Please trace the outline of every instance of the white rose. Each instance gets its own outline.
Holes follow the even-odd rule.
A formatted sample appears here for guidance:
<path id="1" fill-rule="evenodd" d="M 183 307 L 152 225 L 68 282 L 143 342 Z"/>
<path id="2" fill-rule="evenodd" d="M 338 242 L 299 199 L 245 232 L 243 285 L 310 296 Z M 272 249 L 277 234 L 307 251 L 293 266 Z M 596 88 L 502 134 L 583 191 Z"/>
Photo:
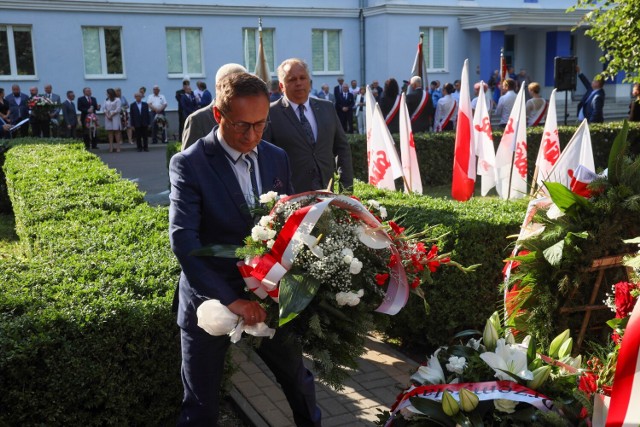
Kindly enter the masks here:
<path id="1" fill-rule="evenodd" d="M 496 410 L 509 414 L 514 413 L 517 402 L 511 400 L 503 399 L 496 399 L 495 398 L 494 403 Z"/>
<path id="2" fill-rule="evenodd" d="M 278 196 L 277 192 L 271 191 L 267 192 L 269 193 L 263 194 L 259 197 L 259 202 L 263 204 L 271 202 L 275 200 Z"/>
<path id="3" fill-rule="evenodd" d="M 276 230 L 272 229 L 265 229 L 267 237 L 267 239 L 274 239 L 277 233 Z"/>
<path id="4" fill-rule="evenodd" d="M 347 305 L 352 306 L 359 304 L 360 298 L 363 294 L 363 290 L 360 290 L 357 294 L 352 292 L 338 292 L 336 295 L 336 300 L 339 306 Z"/>
<path id="5" fill-rule="evenodd" d="M 251 238 L 255 241 L 260 241 L 265 240 L 264 235 L 265 237 L 265 228 L 259 225 L 257 225 L 252 228 L 251 234 Z"/>
<path id="6" fill-rule="evenodd" d="M 258 223 L 258 225 L 263 226 L 261 227 L 266 227 L 271 224 L 272 220 L 272 217 L 269 215 L 265 215 L 267 216 L 262 216 Z"/>
<path id="7" fill-rule="evenodd" d="M 353 258 L 351 261 L 349 270 L 351 274 L 355 275 L 359 273 L 362 269 L 363 265 L 363 263 L 356 258 Z"/>
<path id="8" fill-rule="evenodd" d="M 271 239 L 269 239 L 266 243 L 267 248 L 270 249 L 272 248 L 275 242 L 275 240 Z"/>
<path id="9" fill-rule="evenodd" d="M 452 356 L 449 358 L 449 362 L 446 366 L 447 369 L 451 372 L 459 374 L 462 374 L 466 365 L 466 359 L 463 357 Z"/>

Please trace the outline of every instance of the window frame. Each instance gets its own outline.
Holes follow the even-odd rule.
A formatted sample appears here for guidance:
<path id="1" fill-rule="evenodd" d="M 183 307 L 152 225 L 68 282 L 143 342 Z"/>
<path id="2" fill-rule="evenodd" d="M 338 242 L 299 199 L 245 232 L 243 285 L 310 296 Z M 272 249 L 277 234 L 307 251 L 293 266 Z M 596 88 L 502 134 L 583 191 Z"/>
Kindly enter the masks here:
<path id="1" fill-rule="evenodd" d="M 82 46 L 84 75 L 85 79 L 90 80 L 122 79 L 126 79 L 126 69 L 122 26 L 113 26 L 107 25 L 103 26 L 87 25 L 81 25 L 81 32 L 83 33 L 82 40 Z M 86 64 L 86 52 L 84 42 L 84 29 L 98 29 L 99 44 L 100 52 L 100 57 L 102 72 L 99 74 L 91 74 L 87 73 Z M 119 31 L 120 37 L 120 48 L 122 67 L 122 72 L 115 74 L 108 74 L 107 51 L 105 39 L 105 29 L 113 30 L 115 29 Z"/>
<path id="2" fill-rule="evenodd" d="M 180 48 L 181 54 L 182 72 L 178 73 L 172 73 L 169 69 L 169 61 L 168 52 L 165 50 L 166 57 L 167 65 L 167 77 L 170 79 L 182 79 L 188 76 L 190 79 L 199 78 L 206 78 L 204 55 L 203 34 L 203 27 L 183 27 L 167 26 L 165 29 L 165 49 L 167 47 L 167 30 L 176 30 L 180 31 Z M 187 30 L 197 30 L 199 34 L 200 56 L 201 69 L 199 73 L 188 73 L 187 42 L 186 37 Z"/>
<path id="3" fill-rule="evenodd" d="M 0 75 L 0 81 L 28 80 L 38 80 L 37 67 L 33 34 L 33 26 L 26 24 L 16 24 L 18 25 L 0 23 L 0 27 L 5 27 L 7 34 L 7 45 L 9 60 L 9 70 L 10 74 L 6 75 Z M 28 31 L 30 36 L 32 53 L 32 58 L 34 74 L 27 74 L 23 75 L 17 74 L 17 68 L 18 66 L 15 46 L 14 29 L 16 28 L 24 29 Z"/>
<path id="4" fill-rule="evenodd" d="M 423 53 L 425 49 L 425 47 L 428 54 L 425 58 L 427 65 L 427 73 L 449 73 L 448 40 L 448 27 L 440 26 L 421 26 L 419 30 L 425 34 L 428 42 L 427 46 L 423 46 Z M 434 30 L 443 30 L 443 45 L 442 47 L 444 55 L 442 68 L 437 68 L 432 66 L 434 59 L 434 53 L 433 44 L 434 40 L 433 35 Z"/>
<path id="5" fill-rule="evenodd" d="M 251 69 L 248 62 L 249 57 L 248 53 L 247 39 L 246 35 L 248 30 L 254 30 L 254 40 L 256 53 L 256 57 L 253 58 L 253 62 L 255 63 L 257 59 L 257 53 L 259 45 L 259 27 L 243 27 L 242 29 L 244 66 L 252 73 L 255 68 L 255 64 Z M 271 48 L 272 54 L 271 63 L 268 64 L 269 66 L 270 77 L 277 77 L 277 70 L 278 64 L 276 64 L 275 58 L 277 57 L 276 52 L 275 35 L 276 27 L 263 27 L 262 31 L 272 31 L 272 44 Z"/>
<path id="6" fill-rule="evenodd" d="M 313 75 L 323 76 L 324 75 L 340 75 L 344 74 L 343 69 L 344 69 L 343 52 L 343 33 L 342 29 L 320 28 L 311 28 L 311 50 L 312 48 L 311 57 L 311 66 Z M 339 70 L 328 70 L 328 60 L 329 62 L 328 53 L 328 32 L 337 32 L 339 41 L 339 53 L 338 57 L 339 65 Z M 313 49 L 313 31 L 321 31 L 323 35 L 323 70 L 316 70 L 313 66 L 313 58 L 314 54 Z"/>

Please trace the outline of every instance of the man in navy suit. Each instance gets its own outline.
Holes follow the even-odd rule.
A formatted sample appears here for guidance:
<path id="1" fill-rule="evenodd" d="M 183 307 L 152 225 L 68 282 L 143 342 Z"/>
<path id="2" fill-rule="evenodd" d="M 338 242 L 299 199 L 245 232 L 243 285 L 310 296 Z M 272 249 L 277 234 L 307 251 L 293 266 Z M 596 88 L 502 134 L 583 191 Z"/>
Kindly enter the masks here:
<path id="1" fill-rule="evenodd" d="M 576 65 L 576 69 L 579 78 L 585 87 L 586 91 L 578 106 L 578 120 L 581 121 L 586 118 L 589 123 L 602 123 L 604 120 L 603 113 L 605 98 L 605 93 L 603 89 L 604 85 L 604 80 L 597 77 L 590 82 L 584 74 L 580 72 L 580 68 Z"/>
<path id="2" fill-rule="evenodd" d="M 5 99 L 9 108 L 8 118 L 13 126 L 17 125 L 25 119 L 29 118 L 29 105 L 28 107 L 29 98 L 25 93 L 21 93 L 20 86 L 15 83 L 12 87 L 12 93 L 6 96 Z M 29 125 L 26 123 L 21 126 L 20 131 L 21 136 L 25 137 L 28 136 Z"/>
<path id="3" fill-rule="evenodd" d="M 343 128 L 346 133 L 353 133 L 353 119 L 354 95 L 350 92 L 348 84 L 343 84 L 342 91 L 339 96 L 336 97 L 335 107 L 339 118 Z"/>
<path id="4" fill-rule="evenodd" d="M 148 152 L 148 128 L 150 124 L 150 117 L 148 105 L 146 102 L 142 101 L 142 95 L 139 91 L 134 94 L 135 102 L 130 105 L 130 125 L 134 128 L 137 147 L 137 151 L 139 152 L 143 151 Z"/>
<path id="5" fill-rule="evenodd" d="M 172 248 L 182 268 L 179 284 L 177 324 L 181 327 L 183 399 L 178 426 L 215 426 L 218 418 L 220 385 L 223 373 L 225 355 L 230 343 L 229 336 L 211 336 L 197 325 L 196 310 L 203 301 L 216 298 L 231 311 L 243 318 L 246 324 L 251 325 L 266 320 L 266 312 L 257 301 L 250 299 L 234 259 L 221 257 L 200 257 L 191 255 L 192 251 L 210 244 L 241 245 L 255 224 L 249 209 L 257 203 L 255 195 L 274 191 L 281 193 L 292 193 L 288 156 L 283 150 L 260 139 L 268 124 L 269 98 L 267 87 L 261 79 L 248 73 L 234 73 L 223 78 L 216 84 L 216 99 L 213 113 L 218 125 L 206 136 L 171 158 L 169 171 L 171 185 L 170 224 L 170 239 Z M 256 351 L 272 371 L 281 385 L 293 412 L 295 424 L 299 426 L 320 426 L 320 412 L 316 404 L 313 376 L 303 365 L 301 344 L 291 333 L 295 320 L 277 330 L 273 339 L 264 339 Z"/>

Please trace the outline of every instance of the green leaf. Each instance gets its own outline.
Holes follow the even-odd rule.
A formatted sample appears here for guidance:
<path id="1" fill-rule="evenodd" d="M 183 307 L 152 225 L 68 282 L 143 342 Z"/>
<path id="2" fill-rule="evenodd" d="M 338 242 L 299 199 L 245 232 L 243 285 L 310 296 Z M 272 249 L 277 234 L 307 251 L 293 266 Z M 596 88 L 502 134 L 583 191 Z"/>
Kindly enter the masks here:
<path id="1" fill-rule="evenodd" d="M 640 236 L 638 237 L 637 237 L 630 239 L 623 240 L 624 243 L 629 244 L 640 244 Z"/>
<path id="2" fill-rule="evenodd" d="M 565 241 L 561 240 L 543 251 L 543 255 L 549 264 L 553 266 L 558 266 L 562 259 L 563 252 Z"/>
<path id="3" fill-rule="evenodd" d="M 536 336 L 531 335 L 529 344 L 527 352 L 527 365 L 529 366 L 537 357 L 537 341 L 535 337 Z"/>
<path id="4" fill-rule="evenodd" d="M 442 408 L 441 403 L 427 399 L 416 397 L 411 397 L 410 400 L 412 406 L 438 425 L 448 427 L 456 427 L 456 422 L 445 414 Z"/>
<path id="5" fill-rule="evenodd" d="M 473 329 L 469 329 L 467 330 L 461 331 L 457 333 L 453 336 L 452 341 L 454 341 L 458 339 L 470 336 L 482 336 L 482 332 L 478 330 Z"/>
<path id="6" fill-rule="evenodd" d="M 544 182 L 544 184 L 547 189 L 552 200 L 562 212 L 569 214 L 578 206 L 587 208 L 589 207 L 589 203 L 587 199 L 570 191 L 569 189 L 562 184 L 553 182 Z"/>
<path id="7" fill-rule="evenodd" d="M 279 326 L 282 326 L 292 320 L 305 309 L 315 296 L 321 284 L 318 280 L 309 275 L 293 274 L 287 274 L 280 280 L 279 291 Z"/>
<path id="8" fill-rule="evenodd" d="M 224 258 L 237 258 L 236 250 L 241 247 L 237 245 L 225 244 L 212 244 L 194 250 L 189 253 L 189 255 L 194 256 L 208 256 Z"/>
<path id="9" fill-rule="evenodd" d="M 623 166 L 624 166 L 624 156 L 628 146 L 627 135 L 628 137 L 628 128 L 629 128 L 627 120 L 625 119 L 621 130 L 616 137 L 609 154 L 608 163 L 608 180 L 614 186 L 619 184 Z"/>

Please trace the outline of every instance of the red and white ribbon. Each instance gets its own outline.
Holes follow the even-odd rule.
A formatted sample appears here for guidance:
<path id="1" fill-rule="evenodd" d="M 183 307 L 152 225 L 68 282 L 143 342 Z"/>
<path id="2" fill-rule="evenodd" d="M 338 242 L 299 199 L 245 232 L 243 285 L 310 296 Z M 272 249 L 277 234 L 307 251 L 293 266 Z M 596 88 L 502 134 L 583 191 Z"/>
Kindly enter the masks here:
<path id="1" fill-rule="evenodd" d="M 330 205 L 334 205 L 349 212 L 369 227 L 377 236 L 387 240 L 391 244 L 391 238 L 383 231 L 380 223 L 373 214 L 358 201 L 352 198 L 327 192 L 313 191 L 290 196 L 279 200 L 274 208 L 283 203 L 293 203 L 300 199 L 311 197 L 318 197 L 318 203 L 298 209 L 287 220 L 277 237 L 272 248 L 267 254 L 255 259 L 249 265 L 239 261 L 238 266 L 248 288 L 264 299 L 268 295 L 277 298 L 278 283 L 293 265 L 296 256 L 303 247 L 302 236 L 309 235 L 324 212 Z M 397 313 L 407 302 L 409 289 L 404 268 L 401 263 L 396 263 L 390 274 L 391 279 L 384 299 L 376 311 L 392 315 Z M 394 246 L 390 244 L 389 248 L 396 257 L 399 253 Z"/>
<path id="2" fill-rule="evenodd" d="M 632 426 L 637 427 L 640 423 L 640 303 L 636 303 L 624 333 L 618 358 L 607 417 L 606 427 Z"/>

